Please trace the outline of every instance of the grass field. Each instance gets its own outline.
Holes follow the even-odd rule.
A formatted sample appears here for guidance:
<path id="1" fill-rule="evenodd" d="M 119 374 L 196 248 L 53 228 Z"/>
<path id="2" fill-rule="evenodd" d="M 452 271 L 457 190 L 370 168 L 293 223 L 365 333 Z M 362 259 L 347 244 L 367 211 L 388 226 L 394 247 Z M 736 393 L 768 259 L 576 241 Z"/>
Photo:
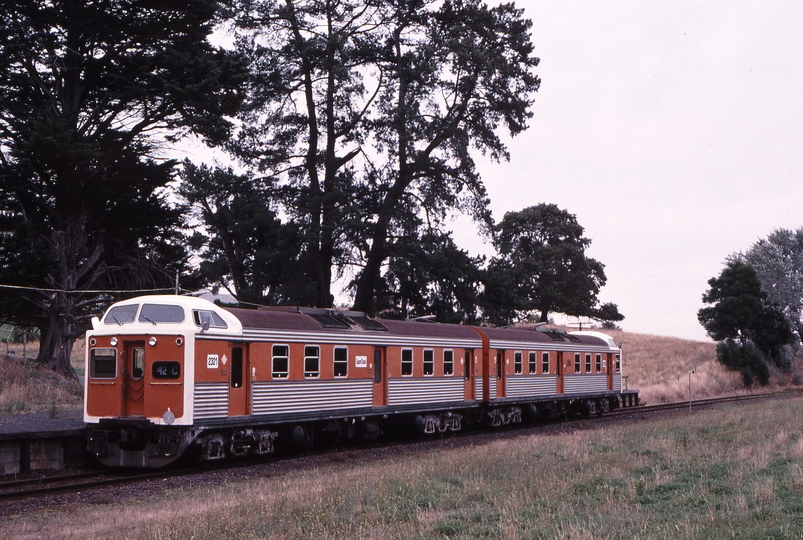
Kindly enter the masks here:
<path id="1" fill-rule="evenodd" d="M 448 440 L 427 451 L 400 451 L 365 463 L 331 459 L 318 466 L 211 487 L 181 489 L 150 498 L 29 515 L 3 523 L 1 535 L 11 538 L 155 538 L 390 539 L 394 538 L 505 539 L 558 538 L 585 539 L 634 538 L 711 539 L 740 538 L 802 538 L 803 530 L 803 397 L 729 406 L 661 417 L 564 426 L 557 430 L 533 430 L 511 439 L 454 448 Z"/>

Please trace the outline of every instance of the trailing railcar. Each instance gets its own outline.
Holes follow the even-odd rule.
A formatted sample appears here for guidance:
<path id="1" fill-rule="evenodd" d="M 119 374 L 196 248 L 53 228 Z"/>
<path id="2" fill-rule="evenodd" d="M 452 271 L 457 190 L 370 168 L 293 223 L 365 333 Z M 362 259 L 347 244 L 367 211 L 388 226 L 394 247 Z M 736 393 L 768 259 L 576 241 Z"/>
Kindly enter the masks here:
<path id="1" fill-rule="evenodd" d="M 637 392 L 622 389 L 621 351 L 609 336 L 592 332 L 561 333 L 524 329 L 485 328 L 426 322 L 373 319 L 359 312 L 298 308 L 225 309 L 200 298 L 174 296 L 147 296 L 114 303 L 87 333 L 84 417 L 90 453 L 107 466 L 156 467 L 167 465 L 189 451 L 200 461 L 243 455 L 272 453 L 281 442 L 305 449 L 321 438 L 372 440 L 397 425 L 411 425 L 424 435 L 457 430 L 482 422 L 494 427 L 567 413 L 598 414 L 617 407 L 637 405 Z"/>

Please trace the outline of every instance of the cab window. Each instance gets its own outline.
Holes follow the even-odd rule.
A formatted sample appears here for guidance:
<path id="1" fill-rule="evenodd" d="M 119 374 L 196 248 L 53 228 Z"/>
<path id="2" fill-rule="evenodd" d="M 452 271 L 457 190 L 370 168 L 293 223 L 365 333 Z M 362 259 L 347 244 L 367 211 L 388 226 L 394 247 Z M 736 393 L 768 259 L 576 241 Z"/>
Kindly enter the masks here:
<path id="1" fill-rule="evenodd" d="M 193 310 L 193 318 L 195 325 L 202 327 L 206 325 L 210 328 L 218 328 L 225 329 L 227 328 L 227 324 L 217 312 L 209 310 Z"/>
<path id="2" fill-rule="evenodd" d="M 95 348 L 90 350 L 90 377 L 96 379 L 114 379 L 117 375 L 117 350 L 113 348 Z"/>
<path id="3" fill-rule="evenodd" d="M 138 304 L 134 304 L 130 305 L 123 305 L 112 307 L 107 313 L 104 319 L 104 324 L 115 324 L 120 325 L 134 322 L 137 310 L 138 310 Z"/>
<path id="4" fill-rule="evenodd" d="M 184 311 L 183 307 L 176 305 L 148 304 L 143 304 L 138 320 L 140 322 L 149 322 L 154 324 L 159 323 L 179 323 L 184 321 Z"/>

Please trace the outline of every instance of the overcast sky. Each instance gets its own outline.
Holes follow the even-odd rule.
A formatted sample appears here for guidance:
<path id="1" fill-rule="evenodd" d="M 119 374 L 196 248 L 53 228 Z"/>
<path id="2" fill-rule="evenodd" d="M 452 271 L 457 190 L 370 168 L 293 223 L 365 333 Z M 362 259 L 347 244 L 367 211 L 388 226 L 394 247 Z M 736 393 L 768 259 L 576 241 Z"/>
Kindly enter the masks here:
<path id="1" fill-rule="evenodd" d="M 533 43 L 541 62 L 538 72 L 542 80 L 529 130 L 510 141 L 511 161 L 505 164 L 481 163 L 481 171 L 491 196 L 494 218 L 541 202 L 554 203 L 576 215 L 592 244 L 587 254 L 605 264 L 608 281 L 600 299 L 616 303 L 626 318 L 621 324 L 623 330 L 708 340 L 696 317 L 709 278 L 719 275 L 729 254 L 745 250 L 775 229 L 803 227 L 803 158 L 800 153 L 803 129 L 803 2 L 736 2 L 550 1 L 528 0 L 515 2 L 533 22 Z M 470 227 L 458 227 L 457 241 L 473 254 L 491 252 L 477 240 Z"/>

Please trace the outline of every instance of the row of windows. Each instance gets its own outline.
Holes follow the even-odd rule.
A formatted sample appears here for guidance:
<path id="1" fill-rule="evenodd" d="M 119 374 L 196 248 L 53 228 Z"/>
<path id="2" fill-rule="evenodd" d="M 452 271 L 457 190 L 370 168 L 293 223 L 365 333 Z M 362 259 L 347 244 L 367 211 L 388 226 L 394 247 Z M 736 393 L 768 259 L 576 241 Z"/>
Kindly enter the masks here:
<path id="1" fill-rule="evenodd" d="M 523 373 L 523 353 L 518 351 L 514 353 L 514 371 L 517 375 Z M 537 373 L 537 352 L 528 352 L 528 373 L 533 374 Z M 543 352 L 541 356 L 542 369 L 541 373 L 545 374 L 549 373 L 549 352 Z"/>
<path id="2" fill-rule="evenodd" d="M 575 353 L 574 362 L 574 369 L 575 373 L 579 373 L 583 372 L 588 373 L 592 373 L 592 354 L 585 354 L 585 371 L 581 371 L 582 362 L 581 361 L 581 353 Z M 594 368 L 593 372 L 597 373 L 601 373 L 602 369 L 602 354 L 595 354 Z"/>
<path id="3" fill-rule="evenodd" d="M 272 362 L 272 378 L 287 378 L 289 374 L 289 347 L 285 345 L 273 345 Z M 304 349 L 304 378 L 317 378 L 320 374 L 320 347 L 307 345 Z M 582 358 L 580 353 L 575 353 L 574 373 L 602 373 L 602 355 L 596 353 L 592 369 L 592 354 L 585 354 L 585 371 L 582 370 Z M 333 369 L 335 377 L 346 377 L 348 373 L 348 353 L 346 347 L 335 347 L 333 357 Z M 401 349 L 401 376 L 413 376 L 413 369 L 414 353 L 413 349 Z M 423 375 L 428 376 L 434 375 L 435 369 L 435 351 L 427 348 L 423 353 Z M 454 351 L 444 349 L 442 357 L 443 374 L 448 376 L 454 374 Z M 527 352 L 527 370 L 529 374 L 537 374 L 538 352 Z M 523 364 L 524 353 L 517 350 L 514 354 L 514 373 L 519 374 L 523 373 L 524 363 Z M 550 374 L 549 352 L 541 352 L 541 374 Z M 616 358 L 616 372 L 620 371 L 619 354 Z M 466 357 L 470 361 L 471 356 L 469 352 Z M 499 350 L 499 359 L 503 354 Z"/>
<path id="4" fill-rule="evenodd" d="M 289 374 L 289 347 L 286 345 L 273 345 L 272 350 L 272 378 L 287 378 Z M 320 347 L 308 345 L 304 347 L 304 374 L 305 378 L 317 378 L 320 374 Z M 333 372 L 335 377 L 347 377 L 348 373 L 348 350 L 344 347 L 335 347 L 333 354 Z"/>

